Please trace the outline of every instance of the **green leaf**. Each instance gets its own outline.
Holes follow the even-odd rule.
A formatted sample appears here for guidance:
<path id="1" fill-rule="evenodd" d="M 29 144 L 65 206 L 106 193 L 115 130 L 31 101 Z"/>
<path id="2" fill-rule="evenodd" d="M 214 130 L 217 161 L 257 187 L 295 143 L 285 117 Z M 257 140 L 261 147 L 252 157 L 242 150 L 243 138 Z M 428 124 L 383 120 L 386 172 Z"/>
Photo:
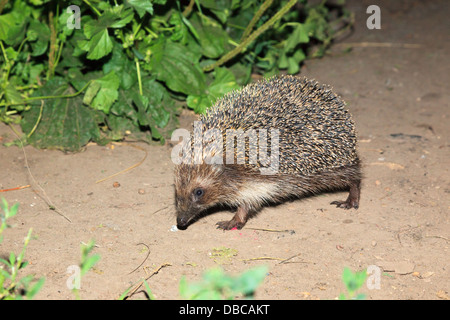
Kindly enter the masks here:
<path id="1" fill-rule="evenodd" d="M 16 257 L 14 253 L 15 252 L 10 252 L 9 261 L 10 265 L 15 265 L 16 261 Z"/>
<path id="2" fill-rule="evenodd" d="M 42 5 L 42 4 L 50 2 L 52 0 L 30 0 L 30 1 L 33 5 L 38 6 Z"/>
<path id="3" fill-rule="evenodd" d="M 309 37 L 313 37 L 320 41 L 324 41 L 328 38 L 329 26 L 325 17 L 327 16 L 327 10 L 325 6 L 313 8 L 308 12 L 309 14 L 305 22 L 305 27 L 308 33 Z"/>
<path id="4" fill-rule="evenodd" d="M 9 60 L 16 60 L 18 56 L 18 52 L 17 51 L 12 48 L 14 47 L 8 47 L 5 51 L 6 55 Z"/>
<path id="5" fill-rule="evenodd" d="M 133 10 L 130 8 L 125 10 L 122 5 L 114 7 L 106 12 L 96 20 L 90 20 L 84 24 L 84 33 L 89 42 L 79 41 L 78 47 L 88 52 L 87 58 L 91 60 L 97 60 L 109 54 L 112 50 L 113 44 L 108 32 L 108 28 L 122 28 L 133 19 Z"/>
<path id="6" fill-rule="evenodd" d="M 88 257 L 87 257 L 83 264 L 82 264 L 80 273 L 81 275 L 85 275 L 100 259 L 100 255 L 96 254 Z"/>
<path id="7" fill-rule="evenodd" d="M 5 41 L 9 38 L 9 34 L 11 29 L 15 26 L 16 22 L 13 15 L 11 14 L 2 14 L 4 15 L 0 15 L 0 40 Z"/>
<path id="8" fill-rule="evenodd" d="M 150 300 L 155 300 L 155 298 L 151 291 L 150 287 L 147 282 L 148 281 L 144 280 L 144 287 L 145 285 L 147 295 Z"/>
<path id="9" fill-rule="evenodd" d="M 20 43 L 24 39 L 25 35 L 25 28 L 28 22 L 28 17 L 24 12 L 21 16 L 16 12 L 13 11 L 12 13 L 8 13 L 6 14 L 0 15 L 0 40 L 4 42 L 9 45 L 14 46 Z"/>
<path id="10" fill-rule="evenodd" d="M 182 14 L 180 12 L 176 11 L 171 15 L 169 19 L 169 23 L 174 26 L 174 29 L 170 38 L 171 40 L 175 41 L 179 41 L 183 44 L 187 43 L 189 37 L 188 26 L 192 27 L 190 28 L 189 28 L 194 36 L 198 38 L 198 35 L 195 30 L 190 23 L 188 24 L 184 23 L 184 21 L 190 22 L 187 19 L 183 18 Z"/>
<path id="11" fill-rule="evenodd" d="M 343 271 L 342 278 L 343 281 L 347 288 L 347 289 L 352 297 L 353 293 L 363 286 L 364 283 L 367 275 L 365 270 L 358 272 L 353 273 L 347 266 Z"/>
<path id="12" fill-rule="evenodd" d="M 229 38 L 225 30 L 215 23 L 212 23 L 212 20 L 203 19 L 202 20 L 198 14 L 194 14 L 190 20 L 191 24 L 198 34 L 199 42 L 201 46 L 203 55 L 209 58 L 217 58 L 224 54 L 225 50 L 225 46 L 228 42 Z"/>
<path id="13" fill-rule="evenodd" d="M 107 122 L 113 139 L 120 139 L 124 136 L 126 131 L 130 131 L 135 138 L 148 140 L 151 139 L 159 140 L 166 136 L 166 132 L 171 129 L 176 119 L 177 107 L 164 86 L 153 78 L 145 77 L 142 79 L 143 91 L 143 95 L 141 96 L 137 87 L 133 87 L 128 90 L 119 89 L 119 98 L 113 105 L 107 118 Z M 150 128 L 151 136 L 140 133 L 141 129 L 146 127 Z"/>
<path id="14" fill-rule="evenodd" d="M 303 51 L 303 50 L 299 49 L 295 51 L 293 55 L 289 56 L 286 52 L 282 52 L 277 63 L 279 69 L 288 69 L 288 74 L 295 74 L 299 72 L 300 70 L 300 64 L 305 58 L 306 60 L 306 56 Z"/>
<path id="15" fill-rule="evenodd" d="M 5 213 L 5 217 L 6 219 L 14 217 L 17 214 L 19 203 L 15 203 L 14 205 L 7 209 L 7 205 L 6 203 L 5 209 L 4 207 Z M 6 200 L 3 199 L 5 205 Z"/>
<path id="16" fill-rule="evenodd" d="M 233 299 L 238 294 L 242 294 L 247 297 L 251 297 L 257 288 L 265 278 L 267 271 L 267 266 L 261 266 L 247 271 L 236 277 L 230 276 L 224 273 L 223 269 L 219 268 L 213 268 L 208 270 L 203 274 L 202 281 L 197 283 L 187 283 L 186 278 L 183 276 L 180 281 L 179 291 L 182 298 L 185 299 Z"/>
<path id="17" fill-rule="evenodd" d="M 106 20 L 110 17 L 116 21 L 109 26 L 112 28 L 122 28 L 132 21 L 134 16 L 133 10 L 130 8 L 124 9 L 123 5 L 118 5 L 120 6 L 115 6 L 109 11 L 104 14 Z"/>
<path id="18" fill-rule="evenodd" d="M 40 278 L 31 288 L 26 291 L 26 298 L 31 300 L 41 289 L 45 281 L 45 278 Z"/>
<path id="19" fill-rule="evenodd" d="M 4 266 L 8 266 L 10 269 L 12 266 L 9 261 L 8 261 L 4 259 L 0 258 L 0 263 L 6 265 Z M 10 277 L 11 279 L 11 275 L 5 271 L 1 269 L 0 270 L 0 271 L 4 271 L 5 273 L 1 275 L 4 276 L 9 279 Z"/>
<path id="20" fill-rule="evenodd" d="M 366 296 L 366 294 L 360 293 L 359 294 L 358 293 L 354 299 L 355 300 L 365 300 Z"/>
<path id="21" fill-rule="evenodd" d="M 158 80 L 165 82 L 168 88 L 176 92 L 180 92 L 186 94 L 201 94 L 206 88 L 206 78 L 199 65 L 198 60 L 199 57 L 186 50 L 186 47 L 168 40 L 158 43 L 151 48 L 154 55 L 150 63 L 152 69 Z"/>
<path id="22" fill-rule="evenodd" d="M 187 106 L 195 111 L 195 113 L 201 114 L 205 113 L 208 108 L 212 105 L 212 99 L 208 98 L 208 96 L 206 95 L 190 95 L 186 98 L 186 102 Z"/>
<path id="23" fill-rule="evenodd" d="M 111 52 L 113 45 L 108 33 L 107 29 L 105 29 L 95 34 L 89 42 L 88 49 L 88 53 L 87 58 L 93 60 L 97 60 L 105 56 Z"/>
<path id="24" fill-rule="evenodd" d="M 278 60 L 278 67 L 281 69 L 286 69 L 289 65 L 288 57 L 287 56 L 285 52 L 282 52 Z"/>
<path id="25" fill-rule="evenodd" d="M 77 96 L 70 98 L 66 98 L 50 99 L 44 100 L 41 119 L 38 122 L 41 106 L 41 101 L 33 101 L 30 110 L 23 112 L 23 118 L 21 125 L 23 131 L 28 135 L 37 124 L 37 126 L 33 134 L 27 140 L 27 142 L 38 148 L 58 149 L 71 152 L 78 151 L 90 141 L 100 141 L 100 133 L 96 121 L 96 116 L 95 111 L 83 105 L 81 96 Z M 49 81 L 40 89 L 35 92 L 34 96 L 65 95 L 74 93 L 73 88 L 63 79 L 59 77 L 54 77 Z"/>
<path id="26" fill-rule="evenodd" d="M 214 72 L 215 77 L 214 81 L 210 85 L 208 90 L 214 94 L 214 95 L 221 96 L 226 93 L 234 89 L 238 88 L 234 74 L 230 71 L 225 68 L 216 68 Z"/>
<path id="27" fill-rule="evenodd" d="M 151 115 L 146 113 L 147 110 L 149 105 L 149 100 L 147 96 L 140 95 L 140 94 L 137 90 L 131 93 L 131 95 L 132 99 L 138 110 L 137 114 L 137 118 L 140 125 L 143 126 L 149 126 L 150 124 Z"/>
<path id="28" fill-rule="evenodd" d="M 124 138 L 126 134 L 130 132 L 134 135 L 136 134 L 140 134 L 143 136 L 137 128 L 134 122 L 128 118 L 123 116 L 117 116 L 114 114 L 109 114 L 106 118 L 106 122 L 108 125 L 109 132 L 108 133 L 108 138 L 112 140 L 120 140 Z M 147 139 L 149 140 L 152 138 L 150 137 Z"/>
<path id="29" fill-rule="evenodd" d="M 286 41 L 285 45 L 283 49 L 286 53 L 296 48 L 296 46 L 302 43 L 308 43 L 309 41 L 308 31 L 306 27 L 302 24 L 300 23 L 296 23 L 294 28 L 292 32 L 286 40 Z"/>
<path id="30" fill-rule="evenodd" d="M 251 295 L 255 292 L 257 288 L 264 280 L 267 274 L 268 268 L 265 266 L 260 266 L 246 271 L 237 278 L 234 282 L 232 289 L 236 292 L 240 292 L 246 296 Z"/>
<path id="31" fill-rule="evenodd" d="M 82 277 L 85 274 L 99 261 L 100 257 L 98 254 L 91 255 L 91 253 L 95 246 L 95 242 L 91 239 L 87 244 L 83 244 L 81 247 L 81 253 L 82 257 L 81 258 L 80 273 Z"/>
<path id="32" fill-rule="evenodd" d="M 88 104 L 95 109 L 103 111 L 106 114 L 108 114 L 113 103 L 117 100 L 118 96 L 118 92 L 120 81 L 114 70 L 109 73 L 101 78 L 95 80 L 90 84 L 88 89 L 83 100 L 84 103 Z"/>
<path id="33" fill-rule="evenodd" d="M 61 40 L 65 40 L 66 38 L 67 37 L 73 34 L 74 30 L 76 30 L 75 28 L 71 29 L 67 26 L 69 19 L 73 20 L 73 12 L 67 12 L 67 7 L 66 9 L 62 11 L 59 17 L 58 22 L 60 33 L 58 33 L 58 38 L 59 36 Z"/>
<path id="34" fill-rule="evenodd" d="M 150 128 L 154 139 L 162 139 L 162 133 L 159 131 L 167 126 L 168 126 L 169 122 L 175 118 L 176 114 L 176 107 L 173 100 L 171 99 L 169 94 L 163 85 L 162 85 L 154 79 L 148 78 L 143 79 L 144 96 L 148 97 L 148 107 L 147 112 L 151 116 L 149 122 Z"/>
<path id="35" fill-rule="evenodd" d="M 83 98 L 83 103 L 89 105 L 90 105 L 92 101 L 97 94 L 100 89 L 101 85 L 99 82 L 93 81 L 88 87 L 85 94 Z"/>
<path id="36" fill-rule="evenodd" d="M 135 9 L 138 14 L 141 19 L 147 11 L 150 15 L 153 15 L 153 6 L 150 0 L 128 0 L 127 3 L 131 6 Z"/>
<path id="37" fill-rule="evenodd" d="M 302 50 L 300 49 L 298 49 L 294 54 L 293 56 L 288 58 L 288 74 L 295 74 L 299 72 L 300 70 L 300 64 L 306 57 Z"/>
<path id="38" fill-rule="evenodd" d="M 226 23 L 227 19 L 231 12 L 230 7 L 231 4 L 232 6 L 232 2 L 227 0 L 201 0 L 200 2 L 202 6 L 203 6 L 211 10 L 217 17 L 220 21 L 222 23 Z"/>
<path id="39" fill-rule="evenodd" d="M 236 79 L 237 84 L 240 86 L 246 85 L 249 81 L 251 77 L 252 69 L 252 68 L 251 64 L 245 65 L 241 63 L 236 63 L 231 66 L 227 69 L 229 70 L 233 73 Z"/>
<path id="40" fill-rule="evenodd" d="M 234 76 L 232 72 L 224 68 L 217 68 L 214 72 L 215 79 L 213 81 L 205 92 L 199 95 L 188 95 L 186 102 L 188 107 L 192 108 L 197 113 L 204 113 L 206 109 L 213 105 L 217 99 L 221 97 L 228 92 L 234 89 L 238 89 L 239 87 Z"/>
<path id="41" fill-rule="evenodd" d="M 179 284 L 179 293 L 182 299 L 188 299 L 188 284 L 185 276 L 183 275 L 182 274 Z"/>
<path id="42" fill-rule="evenodd" d="M 231 278 L 227 275 L 225 273 L 222 268 L 218 267 L 217 267 L 207 270 L 203 275 L 203 279 L 205 283 L 209 283 L 214 284 L 215 287 L 219 288 L 223 288 L 228 286 L 232 284 Z"/>
<path id="43" fill-rule="evenodd" d="M 42 23 L 37 20 L 32 20 L 29 25 L 27 33 L 27 37 L 30 39 L 31 43 L 32 51 L 31 56 L 38 56 L 44 54 L 47 50 L 49 44 L 50 38 L 50 29 L 46 24 Z"/>
<path id="44" fill-rule="evenodd" d="M 130 88 L 137 83 L 136 65 L 130 60 L 117 42 L 115 42 L 111 57 L 107 60 L 109 61 L 102 66 L 104 74 L 108 74 L 109 72 L 114 71 L 119 78 L 120 82 L 120 87 L 126 90 Z"/>
<path id="45" fill-rule="evenodd" d="M 39 75 L 43 72 L 44 68 L 44 65 L 42 64 L 31 64 L 29 67 L 29 79 L 30 83 L 37 83 L 38 81 Z"/>
<path id="46" fill-rule="evenodd" d="M 8 84 L 4 89 L 6 100 L 7 101 L 10 103 L 14 104 L 19 103 L 23 103 L 23 99 L 20 94 L 11 83 L 8 83 Z"/>

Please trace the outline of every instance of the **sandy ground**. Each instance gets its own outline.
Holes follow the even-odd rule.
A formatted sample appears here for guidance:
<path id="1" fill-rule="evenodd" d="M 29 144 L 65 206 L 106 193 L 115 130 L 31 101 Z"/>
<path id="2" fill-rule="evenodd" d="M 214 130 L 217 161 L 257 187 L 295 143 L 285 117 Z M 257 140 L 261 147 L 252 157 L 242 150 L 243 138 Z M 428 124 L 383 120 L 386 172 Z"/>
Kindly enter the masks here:
<path id="1" fill-rule="evenodd" d="M 256 292 L 257 299 L 334 299 L 345 289 L 340 277 L 345 266 L 354 270 L 373 268 L 372 280 L 379 276 L 380 289 L 365 285 L 362 289 L 369 299 L 450 299 L 450 246 L 449 122 L 450 44 L 448 39 L 450 2 L 443 1 L 380 1 L 382 30 L 366 29 L 366 9 L 372 1 L 350 1 L 349 8 L 356 13 L 355 31 L 333 47 L 331 54 L 320 60 L 309 61 L 302 67 L 301 74 L 331 85 L 346 101 L 356 122 L 359 138 L 359 152 L 364 163 L 364 177 L 360 210 L 342 210 L 329 205 L 330 201 L 345 199 L 346 193 L 323 194 L 264 209 L 241 230 L 225 232 L 215 229 L 215 222 L 232 218 L 232 213 L 224 211 L 203 218 L 184 231 L 170 231 L 175 222 L 173 180 L 173 165 L 170 160 L 171 147 L 139 144 L 142 150 L 126 145 L 105 146 L 89 145 L 83 153 L 71 154 L 24 147 L 32 175 L 45 191 L 45 196 L 30 176 L 25 165 L 23 152 L 20 148 L 0 146 L 0 189 L 32 184 L 33 188 L 1 193 L 10 204 L 20 203 L 19 213 L 11 222 L 15 227 L 5 231 L 0 253 L 3 258 L 12 251 L 19 253 L 28 228 L 33 228 L 33 236 L 26 254 L 29 264 L 21 275 L 31 273 L 47 279 L 37 299 L 75 299 L 74 294 L 67 288 L 68 268 L 80 262 L 80 244 L 94 239 L 98 247 L 94 250 L 102 259 L 81 281 L 81 299 L 115 299 L 130 286 L 159 269 L 148 281 L 156 299 L 179 299 L 179 279 L 184 275 L 191 281 L 199 280 L 204 271 L 219 264 L 228 272 L 235 274 L 261 264 L 269 266 L 268 276 Z M 147 158 L 139 167 L 99 184 L 95 182 L 141 161 L 147 153 Z M 211 252 L 224 246 L 236 254 L 223 259 L 214 259 Z M 16 139 L 8 127 L 0 125 L 1 143 Z M 193 118 L 192 113 L 184 112 L 180 122 L 187 128 Z M 46 196 L 70 221 L 48 207 Z M 368 47 L 365 42 L 387 43 L 386 46 Z M 349 53 L 345 43 L 355 43 Z M 132 298 L 145 298 L 138 291 Z M 278 233 L 255 229 L 276 229 Z M 404 47 L 405 43 L 421 46 Z"/>

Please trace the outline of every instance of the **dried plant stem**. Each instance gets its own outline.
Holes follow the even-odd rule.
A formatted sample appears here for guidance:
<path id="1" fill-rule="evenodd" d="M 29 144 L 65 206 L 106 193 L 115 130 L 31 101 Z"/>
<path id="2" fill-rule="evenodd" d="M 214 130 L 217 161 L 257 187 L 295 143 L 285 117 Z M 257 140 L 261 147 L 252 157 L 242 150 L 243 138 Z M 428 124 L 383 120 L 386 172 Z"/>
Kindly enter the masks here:
<path id="1" fill-rule="evenodd" d="M 2 13 L 3 9 L 8 2 L 8 0 L 1 0 L 0 3 L 0 14 Z"/>
<path id="2" fill-rule="evenodd" d="M 247 38 L 250 33 L 255 25 L 259 20 L 264 12 L 270 7 L 273 2 L 273 0 L 266 0 L 260 7 L 254 16 L 245 30 L 241 38 L 241 42 L 242 41 Z"/>
<path id="3" fill-rule="evenodd" d="M 29 187 L 32 185 L 24 185 L 26 186 L 15 187 L 17 188 L 4 189 L 0 189 L 0 192 L 6 192 L 18 190 L 24 189 Z"/>
<path id="4" fill-rule="evenodd" d="M 139 166 L 144 162 L 147 157 L 148 154 L 146 150 L 145 149 L 135 145 L 129 144 L 124 144 L 135 148 L 136 148 L 145 152 L 145 155 L 142 160 L 135 164 L 121 171 L 102 179 L 96 181 L 96 183 L 99 183 L 107 180 L 121 174 L 126 172 Z M 120 143 L 116 143 L 114 144 L 118 144 Z"/>
<path id="5" fill-rule="evenodd" d="M 150 275 L 138 282 L 136 286 L 130 291 L 125 292 L 120 298 L 123 299 L 129 298 L 130 297 L 135 294 L 135 293 L 142 285 L 142 284 L 154 275 L 158 273 L 162 268 L 173 265 L 169 263 L 165 263 L 154 269 L 154 270 Z"/>
<path id="6" fill-rule="evenodd" d="M 57 41 L 56 35 L 56 31 L 54 23 L 53 14 L 54 16 L 53 11 L 50 11 L 48 16 L 49 16 L 50 37 L 50 48 L 48 56 L 49 66 L 49 68 L 47 74 L 47 80 L 48 80 L 53 76 L 55 67 L 55 54 L 57 47 L 56 41 Z"/>
<path id="7" fill-rule="evenodd" d="M 191 12 L 195 3 L 195 0 L 191 0 L 190 2 L 183 12 L 182 15 L 185 17 L 189 16 L 189 15 Z"/>
<path id="8" fill-rule="evenodd" d="M 42 194 L 41 196 L 38 192 L 34 190 L 36 194 L 40 196 L 46 203 L 48 205 L 49 209 L 53 210 L 66 219 L 67 221 L 72 222 L 70 218 L 68 217 L 60 210 L 54 205 L 48 196 L 45 191 L 36 180 L 33 175 L 30 168 L 28 161 L 28 158 L 24 148 L 23 143 L 19 135 L 18 136 L 14 129 L 13 131 L 16 135 L 20 143 L 22 151 L 24 155 L 24 157 L 25 165 L 30 176 L 34 184 L 41 190 Z M 12 128 L 11 124 L 10 127 Z"/>

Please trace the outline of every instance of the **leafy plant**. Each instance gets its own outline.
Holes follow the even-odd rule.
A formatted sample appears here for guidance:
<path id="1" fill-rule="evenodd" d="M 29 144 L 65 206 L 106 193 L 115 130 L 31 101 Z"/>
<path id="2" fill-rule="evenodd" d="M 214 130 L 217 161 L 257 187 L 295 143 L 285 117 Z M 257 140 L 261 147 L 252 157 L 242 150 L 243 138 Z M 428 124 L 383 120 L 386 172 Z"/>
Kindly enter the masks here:
<path id="1" fill-rule="evenodd" d="M 104 143 L 130 136 L 138 139 L 163 141 L 176 126 L 180 106 L 184 104 L 199 113 L 204 112 L 218 97 L 249 82 L 252 72 L 269 76 L 284 70 L 291 74 L 299 72 L 299 66 L 306 57 L 321 56 L 334 37 L 340 23 L 347 25 L 350 15 L 342 5 L 327 6 L 325 1 L 316 4 L 293 0 L 223 0 L 219 1 L 203 0 L 177 1 L 155 0 L 128 0 L 124 1 L 74 0 L 68 2 L 52 0 L 0 0 L 0 79 L 0 121 L 10 124 L 19 124 L 28 143 L 40 148 L 53 148 L 68 151 L 78 151 L 89 141 Z"/>
<path id="2" fill-rule="evenodd" d="M 96 263 L 100 260 L 100 256 L 98 254 L 94 254 L 90 255 L 95 246 L 95 242 L 92 240 L 87 244 L 83 244 L 81 247 L 81 254 L 82 254 L 80 266 L 81 272 L 81 276 L 85 275 L 91 268 L 93 268 Z"/>
<path id="3" fill-rule="evenodd" d="M 180 282 L 180 294 L 183 299 L 199 300 L 208 299 L 212 299 L 216 300 L 221 299 L 233 299 L 238 295 L 242 295 L 247 298 L 253 298 L 255 291 L 264 279 L 267 273 L 267 266 L 260 266 L 246 271 L 235 277 L 225 274 L 221 268 L 214 268 L 205 272 L 203 276 L 203 280 L 197 283 L 188 283 L 183 276 Z"/>
<path id="4" fill-rule="evenodd" d="M 18 279 L 19 271 L 25 268 L 29 264 L 24 260 L 26 249 L 31 238 L 32 229 L 30 228 L 24 242 L 23 248 L 19 255 L 11 252 L 8 260 L 4 259 L 0 259 L 0 263 L 4 265 L 0 267 L 0 300 L 11 300 L 32 299 L 39 291 L 44 284 L 45 278 L 38 279 L 33 285 L 34 275 L 29 275 Z M 17 214 L 18 204 L 14 204 L 10 209 L 6 200 L 2 198 L 2 202 L 0 205 L 4 213 L 0 213 L 1 224 L 0 227 L 0 243 L 3 241 L 2 232 L 8 227 L 7 220 L 13 217 Z"/>
<path id="5" fill-rule="evenodd" d="M 365 270 L 353 273 L 347 266 L 342 273 L 342 279 L 346 287 L 347 294 L 341 293 L 338 300 L 361 300 L 365 299 L 366 295 L 361 293 L 357 294 L 355 293 L 364 285 L 367 275 Z"/>
<path id="6" fill-rule="evenodd" d="M 79 279 L 75 279 L 80 286 L 81 282 L 81 279 L 87 272 L 93 268 L 96 263 L 100 260 L 100 255 L 96 254 L 92 254 L 92 251 L 95 247 L 95 241 L 91 240 L 89 243 L 81 245 L 81 254 L 80 271 L 78 275 Z M 77 300 L 81 299 L 79 292 L 79 286 L 74 286 L 72 290 Z"/>
<path id="7" fill-rule="evenodd" d="M 131 286 L 126 290 L 119 296 L 118 300 L 122 300 L 129 299 L 135 292 L 136 287 L 134 285 L 132 286 Z M 139 282 L 142 284 L 144 284 L 145 290 L 146 291 L 144 291 L 148 300 L 155 300 L 155 298 L 146 279 L 144 279 Z"/>

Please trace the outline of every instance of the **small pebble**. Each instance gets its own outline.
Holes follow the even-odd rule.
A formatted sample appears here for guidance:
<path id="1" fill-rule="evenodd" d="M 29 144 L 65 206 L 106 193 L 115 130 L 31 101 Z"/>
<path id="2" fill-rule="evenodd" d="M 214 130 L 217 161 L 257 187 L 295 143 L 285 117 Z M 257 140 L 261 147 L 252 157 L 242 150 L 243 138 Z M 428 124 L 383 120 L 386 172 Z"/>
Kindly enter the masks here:
<path id="1" fill-rule="evenodd" d="M 172 225 L 172 227 L 170 229 L 171 232 L 177 232 L 179 230 L 176 225 Z"/>

